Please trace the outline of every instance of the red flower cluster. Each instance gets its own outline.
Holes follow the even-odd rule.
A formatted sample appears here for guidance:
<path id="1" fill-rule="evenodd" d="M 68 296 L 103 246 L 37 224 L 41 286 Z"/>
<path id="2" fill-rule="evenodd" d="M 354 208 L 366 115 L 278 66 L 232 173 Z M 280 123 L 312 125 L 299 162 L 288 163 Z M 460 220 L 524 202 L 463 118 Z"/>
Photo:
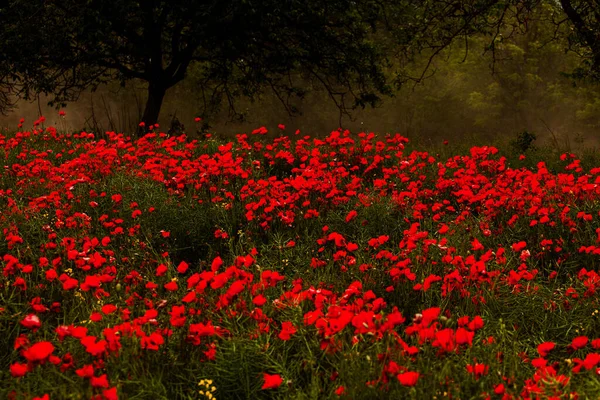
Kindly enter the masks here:
<path id="1" fill-rule="evenodd" d="M 575 155 L 562 156 L 563 169 L 558 172 L 540 161 L 534 168 L 511 168 L 495 147 L 473 147 L 468 154 L 441 160 L 426 152 L 404 151 L 408 140 L 399 134 L 382 136 L 338 130 L 323 138 L 281 136 L 267 143 L 264 126 L 227 144 L 206 137 L 200 141 L 153 132 L 136 141 L 109 131 L 102 140 L 89 133 L 66 134 L 36 125 L 36 129 L 0 137 L 6 166 L 0 171 L 1 289 L 13 297 L 0 313 L 11 325 L 8 370 L 18 384 L 51 369 L 75 382 L 74 389 L 102 400 L 128 396 L 123 380 L 134 381 L 154 359 L 210 364 L 229 361 L 219 351 L 252 342 L 257 364 L 249 366 L 256 389 L 305 390 L 311 381 L 327 386 L 320 395 L 355 396 L 363 389 L 388 391 L 399 396 L 437 394 L 425 391 L 430 384 L 447 393 L 486 387 L 484 395 L 507 399 L 576 396 L 570 382 L 600 373 L 600 339 L 579 333 L 568 338 L 548 337 L 540 344 L 537 336 L 521 342 L 518 357 L 505 349 L 534 315 L 523 317 L 509 326 L 497 319 L 504 305 L 535 298 L 539 307 L 530 313 L 568 312 L 596 306 L 600 279 L 596 266 L 600 248 L 600 168 L 584 171 Z M 359 383 L 345 375 L 345 363 L 365 370 Z M 317 361 L 314 380 L 287 375 L 310 370 Z M 286 370 L 278 354 L 286 354 L 300 366 Z"/>

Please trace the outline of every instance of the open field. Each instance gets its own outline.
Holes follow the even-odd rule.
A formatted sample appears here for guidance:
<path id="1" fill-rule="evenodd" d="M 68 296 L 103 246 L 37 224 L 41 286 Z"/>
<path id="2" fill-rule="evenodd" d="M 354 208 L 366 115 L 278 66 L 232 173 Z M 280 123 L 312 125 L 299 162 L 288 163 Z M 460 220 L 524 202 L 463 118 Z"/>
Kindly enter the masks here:
<path id="1" fill-rule="evenodd" d="M 598 301 L 600 246 L 600 167 L 595 158 L 530 149 L 524 155 L 491 147 L 463 147 L 451 142 L 429 152 L 414 148 L 401 134 L 352 133 L 338 130 L 323 138 L 311 138 L 282 127 L 280 138 L 260 129 L 229 142 L 208 136 L 195 140 L 153 132 L 136 141 L 111 132 L 100 138 L 88 133 L 69 134 L 38 125 L 0 137 L 4 165 L 0 169 L 0 270 L 0 399 L 229 399 L 236 398 L 343 399 L 402 398 L 579 399 L 600 397 L 600 314 Z"/>

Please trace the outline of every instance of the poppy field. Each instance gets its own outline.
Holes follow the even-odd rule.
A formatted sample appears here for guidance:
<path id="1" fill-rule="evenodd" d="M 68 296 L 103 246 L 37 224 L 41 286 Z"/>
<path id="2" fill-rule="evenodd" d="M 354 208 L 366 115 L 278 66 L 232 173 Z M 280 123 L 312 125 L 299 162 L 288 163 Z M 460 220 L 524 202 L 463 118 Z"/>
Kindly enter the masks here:
<path id="1" fill-rule="evenodd" d="M 99 137 L 87 132 L 65 133 L 36 121 L 34 127 L 0 135 L 3 163 L 0 173 L 0 345 L 0 399 L 324 399 L 443 399 L 580 399 L 600 397 L 600 313 L 598 304 L 600 244 L 600 165 L 586 165 L 573 153 L 546 156 L 505 154 L 492 146 L 475 147 L 452 154 L 452 144 L 440 155 L 414 148 L 401 134 L 352 133 L 341 129 L 316 138 L 281 127 L 277 134 L 261 128 L 230 140 L 203 135 L 200 139 L 166 135 L 156 128 L 137 140 L 111 131 Z"/>

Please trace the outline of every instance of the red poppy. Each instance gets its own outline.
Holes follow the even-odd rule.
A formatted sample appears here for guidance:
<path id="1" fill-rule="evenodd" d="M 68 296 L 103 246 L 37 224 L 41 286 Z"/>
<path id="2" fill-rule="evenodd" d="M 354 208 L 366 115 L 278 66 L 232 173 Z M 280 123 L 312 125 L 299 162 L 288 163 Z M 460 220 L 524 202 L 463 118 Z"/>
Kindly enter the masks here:
<path id="1" fill-rule="evenodd" d="M 223 264 L 223 260 L 221 259 L 222 258 L 218 256 L 212 261 L 211 266 L 211 271 L 216 272 Z"/>
<path id="2" fill-rule="evenodd" d="M 91 365 L 84 365 L 83 367 L 75 370 L 76 374 L 81 377 L 84 378 L 91 378 L 94 374 L 94 367 Z"/>
<path id="3" fill-rule="evenodd" d="M 27 364 L 15 363 L 10 365 L 10 370 L 11 376 L 15 377 L 16 378 L 21 377 L 27 374 L 29 368 Z"/>
<path id="4" fill-rule="evenodd" d="M 542 357 L 546 357 L 550 351 L 554 349 L 555 347 L 555 343 L 551 342 L 545 342 L 537 346 L 537 350 L 540 356 Z"/>
<path id="5" fill-rule="evenodd" d="M 589 353 L 583 361 L 583 364 L 586 369 L 589 370 L 595 367 L 599 364 L 600 364 L 600 354 L 596 353 Z"/>
<path id="6" fill-rule="evenodd" d="M 88 291 L 92 289 L 100 287 L 102 282 L 101 281 L 99 277 L 94 275 L 87 275 L 85 279 L 84 283 L 81 284 L 81 290 L 84 291 Z"/>
<path id="7" fill-rule="evenodd" d="M 437 319 L 441 311 L 442 310 L 438 307 L 433 307 L 422 311 L 422 313 L 420 317 L 421 319 L 421 324 L 425 327 L 429 326 L 430 323 Z"/>
<path id="8" fill-rule="evenodd" d="M 432 345 L 436 347 L 440 347 L 443 351 L 448 352 L 453 352 L 456 348 L 455 335 L 453 329 L 448 328 L 435 332 L 435 339 Z"/>
<path id="9" fill-rule="evenodd" d="M 158 278 L 159 277 L 163 275 L 168 271 L 168 267 L 164 264 L 159 264 L 156 269 L 155 274 Z"/>
<path id="10" fill-rule="evenodd" d="M 90 315 L 90 320 L 94 322 L 99 322 L 103 319 L 102 314 L 101 314 L 97 312 L 92 312 L 91 317 Z"/>
<path id="11" fill-rule="evenodd" d="M 494 393 L 498 395 L 501 395 L 505 393 L 505 388 L 504 384 L 499 384 L 494 387 Z"/>
<path id="12" fill-rule="evenodd" d="M 460 344 L 465 344 L 472 345 L 474 336 L 474 332 L 470 331 L 467 330 L 461 327 L 457 329 L 455 339 L 457 344 L 462 345 Z"/>
<path id="13" fill-rule="evenodd" d="M 86 351 L 93 356 L 98 356 L 106 352 L 107 341 L 103 340 L 97 341 L 97 338 L 94 336 L 85 336 L 80 339 L 81 344 L 85 347 Z"/>
<path id="14" fill-rule="evenodd" d="M 524 241 L 519 241 L 521 242 L 515 243 L 512 246 L 512 250 L 516 252 L 519 252 L 524 249 L 527 245 L 528 244 Z"/>
<path id="15" fill-rule="evenodd" d="M 265 304 L 267 300 L 266 297 L 261 294 L 258 295 L 253 298 L 253 304 L 254 304 L 259 307 Z"/>
<path id="16" fill-rule="evenodd" d="M 49 357 L 53 352 L 55 348 L 50 342 L 39 342 L 34 344 L 30 347 L 22 352 L 22 355 L 29 361 L 42 361 Z"/>
<path id="17" fill-rule="evenodd" d="M 354 219 L 357 215 L 357 211 L 355 210 L 351 210 L 347 215 L 345 219 L 346 223 L 348 223 Z"/>
<path id="18" fill-rule="evenodd" d="M 585 347 L 589 341 L 588 337 L 584 336 L 581 336 L 574 338 L 571 343 L 570 346 L 573 350 L 577 350 Z"/>
<path id="19" fill-rule="evenodd" d="M 105 400 L 118 400 L 118 398 L 117 387 L 113 387 L 102 391 L 102 395 L 104 396 Z"/>
<path id="20" fill-rule="evenodd" d="M 38 316 L 34 314 L 29 314 L 19 323 L 23 326 L 29 329 L 37 329 L 41 326 L 41 322 Z"/>
<path id="21" fill-rule="evenodd" d="M 477 380 L 481 377 L 488 374 L 489 370 L 489 366 L 484 364 L 478 363 L 473 364 L 475 365 L 470 365 L 470 364 L 466 366 L 467 371 L 475 376 L 476 381 Z"/>
<path id="22" fill-rule="evenodd" d="M 483 319 L 479 316 L 475 316 L 472 321 L 468 324 L 468 328 L 472 331 L 475 331 L 483 328 L 484 327 L 484 323 Z"/>
<path id="23" fill-rule="evenodd" d="M 189 303 L 193 302 L 196 298 L 197 295 L 195 291 L 190 291 L 180 300 L 185 303 Z"/>
<path id="24" fill-rule="evenodd" d="M 286 322 L 282 322 L 282 329 L 278 336 L 280 339 L 285 341 L 290 339 L 292 335 L 296 333 L 297 331 L 293 324 L 291 322 L 287 321 Z"/>
<path id="25" fill-rule="evenodd" d="M 417 383 L 420 376 L 419 372 L 407 371 L 397 375 L 397 378 L 401 385 L 406 386 L 415 386 Z"/>
<path id="26" fill-rule="evenodd" d="M 543 358 L 538 358 L 531 360 L 532 367 L 533 366 L 538 369 L 546 366 L 547 364 L 547 360 Z"/>
<path id="27" fill-rule="evenodd" d="M 111 304 L 107 304 L 103 306 L 102 305 L 101 311 L 105 314 L 107 315 L 112 313 L 116 311 L 117 309 L 117 307 L 115 305 Z"/>
<path id="28" fill-rule="evenodd" d="M 47 280 L 51 282 L 55 280 L 58 276 L 57 272 L 53 269 L 49 269 L 45 271 L 45 275 L 46 279 Z"/>
<path id="29" fill-rule="evenodd" d="M 483 250 L 484 248 L 484 247 L 479 241 L 476 237 L 472 242 L 472 250 L 475 251 Z"/>
<path id="30" fill-rule="evenodd" d="M 109 383 L 106 374 L 104 374 L 98 377 L 92 376 L 90 380 L 92 387 L 99 388 L 107 388 L 109 387 Z"/>
<path id="31" fill-rule="evenodd" d="M 354 252 L 355 251 L 359 249 L 359 246 L 355 243 L 348 243 L 346 247 L 348 251 Z"/>
<path id="32" fill-rule="evenodd" d="M 188 270 L 189 266 L 185 261 L 182 261 L 177 268 L 178 273 L 183 274 Z"/>
<path id="33" fill-rule="evenodd" d="M 266 389 L 271 389 L 278 388 L 283 382 L 283 380 L 279 374 L 275 374 L 271 375 L 272 374 L 263 373 L 263 376 L 264 382 L 261 388 L 261 389 L 265 390 Z"/>

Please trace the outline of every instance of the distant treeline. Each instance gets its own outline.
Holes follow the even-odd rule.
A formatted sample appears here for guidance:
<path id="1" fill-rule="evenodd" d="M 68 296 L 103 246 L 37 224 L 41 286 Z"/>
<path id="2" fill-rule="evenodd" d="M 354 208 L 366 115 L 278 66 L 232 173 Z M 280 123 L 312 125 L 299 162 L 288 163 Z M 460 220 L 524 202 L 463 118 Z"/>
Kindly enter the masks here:
<path id="1" fill-rule="evenodd" d="M 491 1 L 474 4 L 468 1 L 425 2 L 409 7 L 401 2 L 392 2 L 394 6 L 381 12 L 394 12 L 422 25 L 420 32 L 410 27 L 412 23 L 390 25 L 388 31 L 383 30 L 382 14 L 368 16 L 378 28 L 366 36 L 365 32 L 351 32 L 358 39 L 373 44 L 365 47 L 351 47 L 342 31 L 329 37 L 328 46 L 337 41 L 348 46 L 336 53 L 328 49 L 336 60 L 328 68 L 346 79 L 359 79 L 347 87 L 353 95 L 355 108 L 339 101 L 345 98 L 338 84 L 323 85 L 296 65 L 305 56 L 318 65 L 328 59 L 326 54 L 320 54 L 317 45 L 297 43 L 294 51 L 284 52 L 283 34 L 272 32 L 269 37 L 256 36 L 255 40 L 266 40 L 272 46 L 283 45 L 276 55 L 290 57 L 289 64 L 281 65 L 281 71 L 271 71 L 258 60 L 252 68 L 264 68 L 251 72 L 247 82 L 236 72 L 227 71 L 228 63 L 223 63 L 223 79 L 238 79 L 236 92 L 222 92 L 218 107 L 207 107 L 207 92 L 214 93 L 225 81 L 217 79 L 218 69 L 211 72 L 213 80 L 207 81 L 207 62 L 193 62 L 186 66 L 186 75 L 166 91 L 159 107 L 158 121 L 164 130 L 183 129 L 190 134 L 204 129 L 226 134 L 248 131 L 262 125 L 274 131 L 281 122 L 293 132 L 297 129 L 312 134 L 325 133 L 340 126 L 356 131 L 401 132 L 414 140 L 433 141 L 452 139 L 511 140 L 524 130 L 564 148 L 574 147 L 581 143 L 596 144 L 597 130 L 600 126 L 600 94 L 594 48 L 585 33 L 594 27 L 593 4 L 585 1 Z M 22 115 L 31 121 L 41 113 L 70 129 L 135 131 L 139 122 L 147 118 L 152 81 L 142 75 L 129 77 L 122 74 L 99 85 L 94 92 L 86 91 L 66 103 L 67 116 L 62 120 L 47 103 L 53 96 L 31 97 L 33 102 L 19 101 L 14 112 L 0 119 L 2 126 L 14 126 Z M 384 48 L 388 53 L 379 60 L 378 72 L 350 74 L 343 66 L 369 68 L 368 64 L 358 63 L 361 49 L 371 57 Z M 308 15 L 305 10 L 295 10 L 302 14 L 296 23 L 306 22 L 303 18 L 319 18 L 324 28 L 334 20 L 319 13 Z M 119 3 L 129 13 L 132 23 L 137 21 L 136 10 L 126 0 Z M 271 77 L 281 73 L 294 83 L 287 88 Z M 388 77 L 392 86 L 378 86 L 377 73 Z M 163 6 L 162 12 L 174 21 L 181 21 L 186 15 L 169 14 Z M 368 78 L 382 96 L 370 97 Z M 237 69 L 251 63 L 250 58 L 236 60 Z M 64 31 L 65 35 L 88 39 L 78 32 Z M 272 24 L 273 29 L 293 22 L 282 20 Z M 171 25 L 166 25 L 166 34 L 178 36 Z M 130 35 L 144 37 L 144 30 L 136 31 L 134 26 Z M 343 20 L 367 22 L 351 14 Z M 365 84 L 359 92 L 351 92 L 355 85 Z M 286 38 L 290 41 L 298 39 L 290 33 Z M 198 116 L 204 117 L 200 124 L 193 120 Z M 177 40 L 184 41 L 185 28 Z M 361 2 L 352 2 L 353 6 L 366 6 Z M 115 49 L 125 43 L 117 39 Z M 259 90 L 259 84 L 273 87 Z M 452 11 L 440 3 L 452 5 Z M 318 78 L 327 79 L 324 71 Z M 414 44 L 419 50 L 411 52 Z"/>

